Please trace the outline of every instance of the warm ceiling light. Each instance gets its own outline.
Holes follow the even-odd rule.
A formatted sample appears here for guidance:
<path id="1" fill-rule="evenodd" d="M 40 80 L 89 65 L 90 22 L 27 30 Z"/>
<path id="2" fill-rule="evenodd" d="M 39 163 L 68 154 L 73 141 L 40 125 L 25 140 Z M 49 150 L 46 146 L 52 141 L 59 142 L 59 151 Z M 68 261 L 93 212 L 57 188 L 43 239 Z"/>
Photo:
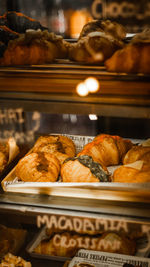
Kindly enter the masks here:
<path id="1" fill-rule="evenodd" d="M 89 93 L 87 86 L 86 87 L 85 83 L 79 83 L 76 88 L 77 93 L 79 94 L 77 95 L 84 96 L 88 95 L 88 91 Z"/>
<path id="2" fill-rule="evenodd" d="M 84 83 L 85 83 L 86 87 L 87 87 L 89 92 L 93 93 L 97 91 L 98 91 L 99 87 L 99 82 L 96 78 L 90 77 L 86 79 Z"/>
<path id="3" fill-rule="evenodd" d="M 92 120 L 97 120 L 98 118 L 96 114 L 89 114 L 89 119 Z"/>

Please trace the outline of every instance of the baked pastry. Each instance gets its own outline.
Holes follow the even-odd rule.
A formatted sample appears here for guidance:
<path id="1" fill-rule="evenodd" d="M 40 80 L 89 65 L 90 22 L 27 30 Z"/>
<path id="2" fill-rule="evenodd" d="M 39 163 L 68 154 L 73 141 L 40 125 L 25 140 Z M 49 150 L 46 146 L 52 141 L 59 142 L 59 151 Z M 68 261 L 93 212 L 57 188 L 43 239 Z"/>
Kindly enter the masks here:
<path id="1" fill-rule="evenodd" d="M 23 157 L 18 163 L 16 167 L 16 176 L 21 180 L 25 182 L 53 182 L 57 181 L 59 175 L 60 169 L 60 164 L 57 158 L 52 154 L 45 152 L 33 152 Z"/>
<path id="2" fill-rule="evenodd" d="M 24 33 L 25 34 L 20 34 L 20 36 L 14 40 L 10 40 L 8 44 L 8 46 L 4 53 L 2 58 L 0 58 L 0 64 L 1 66 L 22 65 L 27 65 L 38 64 L 51 63 L 54 59 L 59 58 L 65 57 L 67 52 L 67 47 L 66 43 L 61 36 L 58 36 L 53 33 L 49 33 L 47 30 L 43 31 L 39 30 L 29 30 Z"/>
<path id="3" fill-rule="evenodd" d="M 113 36 L 114 38 L 122 40 L 125 39 L 126 35 L 126 31 L 123 25 L 120 24 L 116 22 L 113 22 L 109 20 L 92 20 L 84 25 L 80 34 L 79 39 L 83 37 L 88 35 L 89 33 L 94 32 L 104 32 L 108 34 Z"/>
<path id="4" fill-rule="evenodd" d="M 28 262 L 21 257 L 13 255 L 14 254 L 8 253 L 7 253 L 2 260 L 0 264 L 0 267 L 31 267 L 31 263 L 29 262 Z"/>
<path id="5" fill-rule="evenodd" d="M 67 158 L 61 167 L 61 174 L 62 182 L 108 182 L 110 179 L 109 174 L 106 168 L 102 168 L 102 166 L 98 163 L 93 161 L 92 157 L 85 155 L 84 155 L 72 158 Z"/>
<path id="6" fill-rule="evenodd" d="M 150 146 L 134 145 L 126 154 L 123 160 L 123 164 L 129 164 L 139 160 L 141 160 L 145 162 L 149 162 L 150 164 Z"/>
<path id="7" fill-rule="evenodd" d="M 11 29 L 13 31 L 20 33 L 26 33 L 24 32 L 28 29 L 32 29 L 36 30 L 39 29 L 43 30 L 47 29 L 47 28 L 41 25 L 40 22 L 27 16 L 22 13 L 13 11 L 8 11 L 10 12 L 6 12 L 3 16 L 0 16 L 0 25 L 4 25 Z"/>
<path id="8" fill-rule="evenodd" d="M 127 152 L 132 146 L 132 142 L 129 140 L 121 138 L 123 137 L 118 136 L 114 136 L 106 134 L 101 134 L 97 136 L 96 136 L 92 142 L 85 145 L 83 149 L 78 155 L 79 156 L 84 155 L 88 155 L 92 157 L 94 161 L 98 162 L 99 163 L 103 166 L 108 166 L 117 165 L 122 162 L 124 156 Z"/>
<path id="9" fill-rule="evenodd" d="M 125 38 L 126 34 L 125 30 L 123 26 L 115 22 L 111 22 L 110 20 L 102 21 L 104 20 L 93 20 L 84 25 L 77 42 L 70 45 L 69 50 L 69 59 L 79 62 L 88 63 L 99 63 L 104 62 L 107 58 L 111 57 L 113 53 L 117 50 L 122 48 L 124 45 L 123 39 Z"/>
<path id="10" fill-rule="evenodd" d="M 112 56 L 112 57 L 105 61 L 106 70 L 116 72 L 135 73 L 139 73 L 150 74 L 150 30 L 147 31 L 140 34 L 139 34 L 132 39 L 131 43 L 127 44 L 124 48 L 115 52 Z"/>
<path id="11" fill-rule="evenodd" d="M 51 238 L 42 240 L 39 244 L 34 250 L 34 252 L 41 254 L 45 254 L 64 257 L 72 257 L 76 254 L 79 249 L 85 249 L 97 251 L 103 251 L 107 252 L 124 254 L 129 255 L 134 255 L 135 253 L 136 248 L 136 244 L 134 240 L 130 239 L 125 235 L 112 232 L 105 233 L 101 235 L 92 236 L 86 235 L 75 234 L 70 232 L 63 232 L 65 233 L 54 234 Z"/>
<path id="12" fill-rule="evenodd" d="M 39 137 L 34 146 L 32 150 L 34 152 L 44 152 L 51 153 L 56 156 L 60 163 L 62 164 L 66 158 L 67 159 L 69 157 L 74 157 L 75 155 L 75 151 L 76 151 L 74 142 L 68 137 L 67 136 L 57 135 L 50 135 L 46 136 L 43 136 Z"/>
<path id="13" fill-rule="evenodd" d="M 68 55 L 69 59 L 75 61 L 83 63 L 91 63 L 98 64 L 105 61 L 107 58 L 111 57 L 116 50 L 120 49 L 124 46 L 123 42 L 104 32 L 91 32 L 86 36 L 85 36 L 78 40 L 78 42 L 74 43 L 71 44 L 68 51 Z"/>
<path id="14" fill-rule="evenodd" d="M 130 183 L 145 183 L 150 182 L 150 164 L 145 162 L 141 160 L 135 162 L 134 163 L 121 166 L 114 171 L 112 180 L 113 182 Z"/>
<path id="15" fill-rule="evenodd" d="M 0 172 L 1 174 L 8 164 L 14 159 L 19 152 L 19 148 L 14 138 L 9 138 L 8 140 L 4 142 L 0 142 Z"/>
<path id="16" fill-rule="evenodd" d="M 8 143 L 0 143 L 0 173 L 4 170 L 8 162 L 9 154 L 9 150 Z"/>

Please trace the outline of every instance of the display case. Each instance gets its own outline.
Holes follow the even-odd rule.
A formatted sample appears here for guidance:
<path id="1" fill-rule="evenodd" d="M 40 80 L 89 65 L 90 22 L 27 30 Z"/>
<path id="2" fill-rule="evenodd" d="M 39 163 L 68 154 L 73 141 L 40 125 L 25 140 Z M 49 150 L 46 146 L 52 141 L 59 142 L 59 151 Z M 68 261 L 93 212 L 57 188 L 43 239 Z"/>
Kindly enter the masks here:
<path id="1" fill-rule="evenodd" d="M 6 138 L 14 135 L 18 143 L 30 149 L 39 135 L 55 133 L 60 134 L 87 136 L 90 138 L 100 133 L 114 134 L 133 139 L 137 142 L 148 138 L 150 133 L 150 79 L 148 75 L 121 74 L 109 73 L 101 66 L 90 66 L 80 65 L 62 61 L 54 64 L 42 66 L 20 67 L 1 68 L 0 77 L 1 138 Z M 0 199 L 0 209 L 1 223 L 8 227 L 25 229 L 27 232 L 27 236 L 23 246 L 17 253 L 31 262 L 33 266 L 63 266 L 65 261 L 71 257 L 65 257 L 36 254 L 33 249 L 42 236 L 41 231 L 46 224 L 50 229 L 59 228 L 64 231 L 70 229 L 78 233 L 92 231 L 96 234 L 100 232 L 122 231 L 134 236 L 136 231 L 137 238 L 146 238 L 136 251 L 136 256 L 149 258 L 150 242 L 150 210 L 149 206 L 150 200 L 150 184 L 127 184 L 116 186 L 103 183 L 98 188 L 94 187 L 82 187 L 78 186 L 72 187 L 47 188 L 35 190 L 30 188 L 22 189 L 13 188 L 9 190 L 8 188 L 1 188 Z M 76 91 L 77 84 L 84 81 L 87 77 L 93 77 L 97 79 L 100 85 L 99 91 L 95 93 L 91 93 L 85 97 L 79 96 Z M 89 119 L 89 114 L 96 115 L 97 120 L 93 121 Z M 1 178 L 1 182 L 9 173 L 10 169 Z"/>
<path id="2" fill-rule="evenodd" d="M 67 57 L 61 58 L 56 58 L 51 62 L 40 64 L 28 64 L 24 65 L 0 66 L 0 148 L 11 150 L 11 157 L 7 155 L 7 163 L 0 176 L 0 261 L 8 252 L 18 258 L 12 258 L 8 266 L 21 258 L 29 263 L 21 262 L 19 266 L 42 266 L 75 267 L 104 266 L 140 267 L 150 266 L 150 180 L 146 177 L 146 182 L 127 182 L 128 172 L 123 176 L 123 182 L 116 182 L 112 179 L 114 171 L 122 165 L 121 156 L 116 164 L 106 166 L 100 165 L 107 179 L 90 182 L 64 182 L 61 176 L 62 165 L 59 161 L 59 175 L 57 180 L 53 182 L 24 181 L 18 178 L 15 168 L 20 160 L 34 152 L 34 145 L 40 136 L 63 136 L 71 139 L 75 147 L 77 157 L 85 145 L 95 142 L 95 138 L 101 134 L 108 135 L 117 143 L 120 137 L 133 146 L 150 146 L 150 74 L 141 72 L 114 72 L 108 71 L 104 62 L 93 64 L 73 61 Z M 76 42 L 78 37 L 81 30 L 74 31 L 78 19 L 84 18 L 84 23 L 93 18 L 100 19 L 113 19 L 124 24 L 133 35 L 149 24 L 149 4 L 146 0 L 143 5 L 135 1 L 131 4 L 127 1 L 122 3 L 110 1 L 78 1 L 72 5 L 66 0 L 63 8 L 61 1 L 53 1 L 53 5 L 47 1 L 37 1 L 39 5 L 37 14 L 33 0 L 27 5 L 20 0 L 13 5 L 13 1 L 2 1 L 1 15 L 8 9 L 23 12 L 39 21 L 44 27 L 48 27 L 56 33 L 62 34 L 63 38 L 69 45 Z M 63 18 L 67 20 L 68 25 L 61 33 L 60 29 L 52 28 L 50 18 L 54 20 L 53 14 L 59 10 L 63 11 Z M 97 90 L 93 91 L 92 85 L 87 84 L 89 78 L 97 84 Z M 78 90 L 80 86 L 84 89 L 85 85 L 90 88 L 88 92 Z M 126 36 L 123 40 L 125 47 L 130 41 Z M 149 174 L 149 158 L 147 157 L 146 162 Z M 109 152 L 104 153 L 109 159 Z M 1 16 L 2 22 L 7 18 Z M 57 152 L 62 151 L 60 145 Z M 139 165 L 134 168 L 139 171 Z M 97 161 L 93 168 L 97 168 Z M 77 170 L 76 176 L 81 171 Z M 142 164 L 139 159 L 138 164 Z"/>

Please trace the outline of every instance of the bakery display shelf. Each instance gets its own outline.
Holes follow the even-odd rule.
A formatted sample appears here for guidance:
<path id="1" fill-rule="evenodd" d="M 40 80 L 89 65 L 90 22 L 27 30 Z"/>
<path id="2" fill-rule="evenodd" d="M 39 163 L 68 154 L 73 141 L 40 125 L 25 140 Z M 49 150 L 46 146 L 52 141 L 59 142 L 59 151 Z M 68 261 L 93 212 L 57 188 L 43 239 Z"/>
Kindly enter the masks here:
<path id="1" fill-rule="evenodd" d="M 90 65 L 83 64 L 79 64 L 65 60 L 62 60 L 51 64 L 43 65 L 24 66 L 6 67 L 0 67 L 0 91 L 11 91 L 40 92 L 44 93 L 46 92 L 58 94 L 59 93 L 68 94 L 72 94 L 76 95 L 76 88 L 77 84 L 85 79 L 90 76 L 94 77 L 98 79 L 100 83 L 100 90 L 94 95 L 103 96 L 111 95 L 132 96 L 141 96 L 150 97 L 150 88 L 149 84 L 150 80 L 150 75 L 139 74 L 115 73 L 107 72 L 104 66 Z"/>
<path id="2" fill-rule="evenodd" d="M 27 182 L 17 181 L 15 174 L 15 167 L 3 180 L 1 184 L 4 191 L 9 192 L 21 193 L 34 194 L 41 194 L 53 196 L 70 197 L 88 199 L 110 200 L 113 201 L 122 201 L 145 202 L 146 197 L 146 201 L 150 202 L 150 183 L 141 183 L 143 184 L 137 183 L 138 184 L 133 183 L 127 184 L 129 183 L 115 183 L 111 182 L 103 183 L 72 183 L 50 182 Z"/>

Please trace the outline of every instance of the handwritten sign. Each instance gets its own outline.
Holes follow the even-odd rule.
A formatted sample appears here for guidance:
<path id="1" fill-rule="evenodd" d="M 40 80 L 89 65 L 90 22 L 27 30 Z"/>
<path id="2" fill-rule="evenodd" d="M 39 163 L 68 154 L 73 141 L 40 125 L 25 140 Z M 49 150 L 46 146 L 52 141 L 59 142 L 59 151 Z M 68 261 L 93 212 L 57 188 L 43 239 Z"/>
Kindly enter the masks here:
<path id="1" fill-rule="evenodd" d="M 137 223 L 119 219 L 93 218 L 72 216 L 58 215 L 37 215 L 37 227 L 42 227 L 42 225 L 45 225 L 49 232 L 49 234 L 56 233 L 53 237 L 53 244 L 56 246 L 63 246 L 67 248 L 67 246 L 76 247 L 95 250 L 102 250 L 100 249 L 106 250 L 109 248 L 114 251 L 119 249 L 121 245 L 121 241 L 119 239 L 109 240 L 110 239 L 105 240 L 95 236 L 106 232 L 123 233 L 128 236 L 132 238 L 143 238 L 144 242 L 144 246 L 138 247 L 138 255 L 142 255 L 146 253 L 150 250 L 150 224 Z M 70 236 L 69 242 L 67 236 L 61 234 L 64 232 L 73 233 L 71 232 L 78 233 L 74 236 Z"/>
<path id="2" fill-rule="evenodd" d="M 37 111 L 35 111 L 31 114 L 26 114 L 22 108 L 13 109 L 9 108 L 10 109 L 0 109 L 0 140 L 5 140 L 9 138 L 10 137 L 14 137 L 17 143 L 26 143 L 34 142 L 35 136 L 35 132 L 40 128 L 40 124 L 41 114 Z"/>

